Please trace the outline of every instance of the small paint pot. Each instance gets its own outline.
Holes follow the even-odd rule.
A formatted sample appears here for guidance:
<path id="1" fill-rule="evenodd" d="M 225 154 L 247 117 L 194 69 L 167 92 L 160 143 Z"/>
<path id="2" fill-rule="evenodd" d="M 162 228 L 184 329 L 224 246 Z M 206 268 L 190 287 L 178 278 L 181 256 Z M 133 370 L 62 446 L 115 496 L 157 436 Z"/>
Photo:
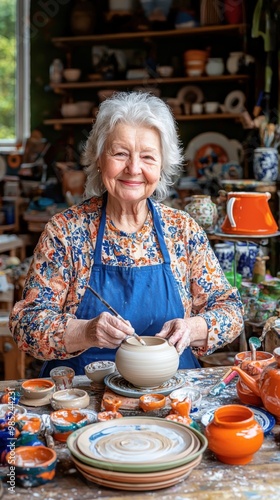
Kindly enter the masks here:
<path id="1" fill-rule="evenodd" d="M 108 411 L 118 411 L 122 404 L 122 400 L 116 397 L 108 396 L 105 397 L 104 396 L 102 402 L 105 410 Z"/>
<path id="2" fill-rule="evenodd" d="M 102 360 L 104 361 L 99 361 L 93 362 L 85 366 L 84 370 L 87 377 L 92 381 L 98 383 L 103 383 L 104 379 L 104 377 L 114 372 L 115 370 L 115 363 L 112 361 L 106 360 Z"/>
<path id="3" fill-rule="evenodd" d="M 62 366 L 61 366 L 53 368 L 50 372 L 50 376 L 55 384 L 56 389 L 57 391 L 67 389 L 69 389 L 73 387 L 73 379 L 75 375 L 75 371 L 70 367 Z"/>
<path id="4" fill-rule="evenodd" d="M 116 411 L 102 411 L 104 412 L 99 412 L 97 415 L 97 420 L 101 422 L 104 421 L 116 419 L 124 417 L 123 416 L 120 412 Z"/>
<path id="5" fill-rule="evenodd" d="M 0 418 L 5 418 L 5 417 L 9 418 L 16 415 L 25 415 L 27 412 L 26 408 L 22 407 L 24 406 L 13 404 L 1 404 L 0 407 Z"/>
<path id="6" fill-rule="evenodd" d="M 54 410 L 65 409 L 80 409 L 85 408 L 89 405 L 90 401 L 89 395 L 86 391 L 81 389 L 73 388 L 74 389 L 69 389 L 58 391 L 54 393 L 51 399 L 51 405 Z"/>
<path id="7" fill-rule="evenodd" d="M 50 415 L 50 419 L 53 430 L 53 435 L 56 440 L 61 442 L 65 442 L 70 434 L 74 431 L 84 426 L 93 422 L 93 418 L 89 414 L 79 410 L 73 409 L 72 410 L 66 409 L 54 411 Z"/>
<path id="8" fill-rule="evenodd" d="M 139 407 L 145 412 L 153 411 L 156 410 L 160 409 L 164 407 L 166 403 L 166 398 L 164 395 L 160 394 L 145 394 L 139 397 Z"/>
<path id="9" fill-rule="evenodd" d="M 14 467 L 16 483 L 23 487 L 32 487 L 41 485 L 50 482 L 55 476 L 55 472 L 57 460 L 57 455 L 54 450 L 43 446 L 21 446 L 9 452 L 6 457 L 6 460 L 9 465 Z"/>
<path id="10" fill-rule="evenodd" d="M 191 406 L 190 413 L 192 413 L 198 411 L 200 407 L 201 399 L 202 401 L 202 396 L 199 390 L 191 388 L 192 387 L 183 387 L 185 388 L 180 388 L 171 392 L 169 395 L 169 399 L 171 400 L 171 403 L 176 401 L 180 402 L 184 402 L 186 399 L 191 401 Z"/>
<path id="11" fill-rule="evenodd" d="M 19 414 L 15 415 L 15 421 L 16 425 L 20 431 L 20 432 L 24 432 L 32 434 L 37 434 L 40 432 L 42 424 L 41 417 L 37 414 L 29 413 L 24 414 L 26 415 L 21 415 Z"/>
<path id="12" fill-rule="evenodd" d="M 21 385 L 22 395 L 23 393 L 24 398 L 29 399 L 40 399 L 50 395 L 55 389 L 55 384 L 51 380 L 43 379 L 37 378 L 39 379 L 32 379 L 24 381 Z"/>

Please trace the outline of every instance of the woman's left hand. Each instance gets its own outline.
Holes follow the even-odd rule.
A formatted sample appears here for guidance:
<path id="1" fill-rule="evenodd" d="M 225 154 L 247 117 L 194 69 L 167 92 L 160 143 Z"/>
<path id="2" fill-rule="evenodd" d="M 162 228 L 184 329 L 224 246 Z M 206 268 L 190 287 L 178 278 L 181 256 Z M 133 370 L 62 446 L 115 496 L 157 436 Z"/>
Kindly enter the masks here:
<path id="1" fill-rule="evenodd" d="M 167 339 L 170 345 L 174 345 L 179 355 L 189 346 L 194 346 L 205 347 L 207 342 L 208 333 L 208 329 L 207 324 L 204 318 L 200 316 L 194 316 L 194 317 L 182 319 L 183 318 L 178 318 L 168 321 L 164 324 L 162 329 L 156 336 Z"/>
<path id="2" fill-rule="evenodd" d="M 190 329 L 187 325 L 185 319 L 178 318 L 169 321 L 164 324 L 162 329 L 156 336 L 167 339 L 170 345 L 174 345 L 180 355 L 190 344 L 191 340 L 191 333 Z"/>

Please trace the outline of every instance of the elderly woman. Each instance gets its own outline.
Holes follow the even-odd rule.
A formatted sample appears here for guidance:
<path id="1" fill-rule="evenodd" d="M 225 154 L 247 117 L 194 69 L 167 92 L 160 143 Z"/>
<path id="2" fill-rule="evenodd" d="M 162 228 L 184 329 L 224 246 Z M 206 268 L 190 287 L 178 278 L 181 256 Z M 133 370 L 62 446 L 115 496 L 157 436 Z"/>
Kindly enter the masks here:
<path id="1" fill-rule="evenodd" d="M 180 169 L 183 158 L 174 120 L 169 109 L 162 100 L 147 93 L 117 93 L 102 103 L 84 150 L 83 163 L 87 165 L 86 200 L 52 217 L 46 226 L 35 249 L 32 263 L 27 277 L 22 300 L 16 303 L 10 317 L 10 328 L 18 347 L 35 357 L 46 361 L 41 376 L 47 376 L 52 368 L 58 365 L 72 366 L 77 374 L 84 374 L 84 366 L 95 360 L 114 359 L 116 350 L 124 339 L 135 331 L 139 336 L 156 335 L 167 339 L 180 352 L 180 368 L 200 367 L 196 356 L 208 354 L 234 340 L 240 333 L 242 326 L 242 306 L 237 290 L 228 283 L 212 250 L 205 233 L 187 213 L 167 206 L 159 201 L 167 197 L 168 191 Z M 89 289 L 88 285 L 100 294 L 128 323 L 113 315 Z"/>

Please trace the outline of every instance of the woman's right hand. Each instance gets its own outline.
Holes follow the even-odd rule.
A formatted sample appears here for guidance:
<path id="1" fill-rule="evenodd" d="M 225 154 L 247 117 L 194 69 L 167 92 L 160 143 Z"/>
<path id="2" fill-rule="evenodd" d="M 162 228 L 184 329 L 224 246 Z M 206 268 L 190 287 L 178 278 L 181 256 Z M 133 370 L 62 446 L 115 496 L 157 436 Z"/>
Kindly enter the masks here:
<path id="1" fill-rule="evenodd" d="M 92 320 L 88 320 L 85 331 L 85 336 L 91 348 L 92 347 L 115 349 L 119 347 L 122 342 L 129 336 L 133 335 L 134 330 L 129 322 L 126 323 L 108 312 L 103 312 L 98 316 Z"/>

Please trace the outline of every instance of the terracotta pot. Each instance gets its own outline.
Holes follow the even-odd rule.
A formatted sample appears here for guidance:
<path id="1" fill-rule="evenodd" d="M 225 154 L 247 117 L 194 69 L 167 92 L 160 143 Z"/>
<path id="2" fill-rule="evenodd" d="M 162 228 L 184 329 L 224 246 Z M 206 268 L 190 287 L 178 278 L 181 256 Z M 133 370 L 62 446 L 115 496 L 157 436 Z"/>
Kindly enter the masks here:
<path id="1" fill-rule="evenodd" d="M 263 235 L 272 234 L 277 231 L 278 227 L 269 206 L 268 201 L 272 195 L 268 192 L 260 193 L 256 192 L 228 192 L 227 210 L 227 214 L 221 228 L 224 233 L 244 235 Z"/>
<path id="2" fill-rule="evenodd" d="M 131 337 L 123 342 L 117 351 L 115 360 L 117 369 L 123 378 L 137 387 L 150 388 L 157 387 L 168 380 L 175 375 L 179 365 L 179 356 L 174 346 L 170 346 L 166 340 L 158 337 L 145 337 L 146 346 L 141 345 L 135 338 Z"/>
<path id="3" fill-rule="evenodd" d="M 213 420 L 206 426 L 205 433 L 208 443 L 209 449 L 215 453 L 217 457 L 221 462 L 233 465 L 243 465 L 249 463 L 252 459 L 254 454 L 261 446 L 263 442 L 264 436 L 262 428 L 259 423 L 255 420 L 253 411 L 247 407 L 232 404 L 220 407 L 215 411 Z"/>
<path id="4" fill-rule="evenodd" d="M 234 367 L 233 369 L 238 372 L 242 380 L 249 388 L 253 393 L 261 398 L 263 406 L 276 417 L 278 423 L 280 420 L 280 349 L 278 346 L 273 352 L 276 361 L 270 364 L 264 368 L 258 380 L 255 379 L 239 367 Z"/>

